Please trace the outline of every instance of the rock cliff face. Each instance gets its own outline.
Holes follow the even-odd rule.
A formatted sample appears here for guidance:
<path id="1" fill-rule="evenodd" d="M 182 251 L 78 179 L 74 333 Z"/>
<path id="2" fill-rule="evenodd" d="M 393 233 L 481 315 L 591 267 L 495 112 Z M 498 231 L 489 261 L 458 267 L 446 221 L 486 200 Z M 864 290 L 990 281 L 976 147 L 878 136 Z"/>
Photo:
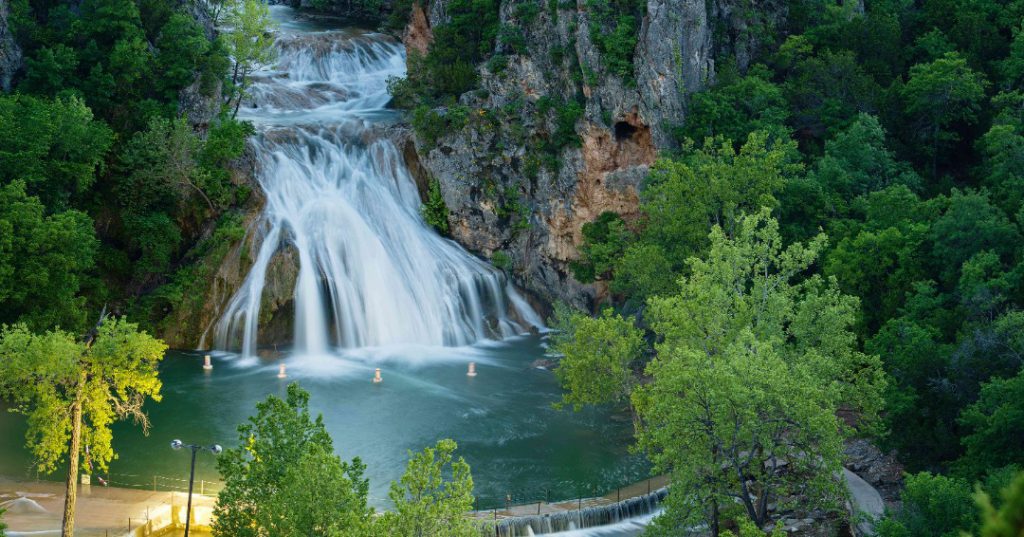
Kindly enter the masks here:
<path id="1" fill-rule="evenodd" d="M 451 129 L 434 141 L 421 138 L 405 125 L 393 126 L 389 135 L 401 152 L 425 199 L 430 181 L 437 180 L 450 214 L 450 236 L 470 250 L 488 258 L 507 257 L 509 273 L 541 312 L 558 300 L 592 311 L 607 297 L 603 286 L 575 281 L 568 265 L 579 256 L 583 225 L 606 211 L 618 212 L 629 221 L 638 218 L 641 183 L 660 152 L 674 147 L 673 128 L 685 121 L 687 96 L 705 87 L 714 77 L 715 58 L 729 53 L 742 63 L 756 43 L 747 29 L 757 23 L 742 19 L 728 1 L 678 0 L 648 0 L 638 29 L 631 81 L 611 73 L 591 36 L 591 21 L 586 0 L 556 2 L 533 0 L 539 7 L 531 17 L 523 17 L 525 0 L 501 0 L 499 14 L 502 26 L 519 28 L 527 45 L 517 50 L 499 41 L 493 52 L 508 61 L 499 66 L 492 62 L 479 64 L 480 88 L 460 96 L 460 107 L 470 115 L 463 127 Z M 259 199 L 246 209 L 249 233 L 222 258 L 206 260 L 210 270 L 204 300 L 190 311 L 175 312 L 167 325 L 178 327 L 162 334 L 173 347 L 209 346 L 218 316 L 247 273 L 252 253 L 258 250 Z M 260 323 L 261 345 L 289 343 L 297 262 L 289 250 L 281 250 L 270 265 Z M 450 0 L 413 2 L 402 37 L 408 52 L 424 54 L 432 43 L 436 26 L 447 23 Z M 571 129 L 571 140 L 553 147 L 538 141 L 560 130 L 557 108 L 571 102 L 583 103 Z M 199 129 L 206 121 L 207 103 L 191 88 L 182 93 L 182 106 Z M 251 162 L 240 164 L 236 179 L 257 191 Z M 768 6 L 766 12 L 783 17 L 782 8 Z M 278 3 L 302 5 L 296 0 L 274 0 Z"/>
<path id="2" fill-rule="evenodd" d="M 257 168 L 255 155 L 250 147 L 245 155 L 233 164 L 232 181 L 236 186 L 250 190 L 253 194 L 241 210 L 244 214 L 243 226 L 246 232 L 240 240 L 232 242 L 225 251 L 211 252 L 198 261 L 206 269 L 199 273 L 204 280 L 196 284 L 203 293 L 194 301 L 185 301 L 184 307 L 173 312 L 162 324 L 161 337 L 172 348 L 211 348 L 214 344 L 215 326 L 230 300 L 242 285 L 252 264 L 252 257 L 260 248 L 262 237 L 259 227 L 262 222 L 262 212 L 265 199 L 256 180 Z M 289 344 L 293 338 L 294 299 L 293 294 L 298 274 L 298 260 L 293 249 L 285 247 L 275 253 L 268 268 L 261 309 L 259 346 L 266 347 Z"/>
<path id="3" fill-rule="evenodd" d="M 8 0 L 0 0 L 0 90 L 8 93 L 11 89 L 11 83 L 16 72 L 21 68 L 22 62 L 22 54 L 13 36 L 8 22 L 10 5 Z"/>
<path id="4" fill-rule="evenodd" d="M 764 22 L 743 20 L 744 11 L 727 1 L 681 0 L 648 0 L 633 56 L 633 76 L 631 81 L 612 73 L 592 39 L 592 24 L 598 33 L 610 31 L 592 18 L 586 0 L 578 0 L 573 4 L 546 2 L 525 18 L 522 0 L 503 0 L 500 4 L 501 26 L 520 29 L 527 46 L 514 50 L 499 40 L 495 54 L 507 59 L 507 65 L 495 69 L 492 61 L 479 66 L 480 89 L 461 96 L 459 103 L 471 111 L 466 127 L 442 135 L 434 144 L 410 133 L 408 159 L 423 181 L 437 180 L 451 215 L 451 236 L 469 249 L 489 258 L 500 250 L 511 259 L 511 271 L 518 283 L 543 303 L 562 301 L 591 310 L 604 298 L 601 286 L 579 284 L 572 276 L 568 264 L 577 258 L 584 225 L 605 211 L 616 211 L 628 220 L 637 215 L 641 182 L 660 151 L 673 148 L 672 128 L 685 122 L 687 95 L 704 88 L 714 77 L 715 55 L 731 54 L 743 68 L 758 40 L 750 30 Z M 546 109 L 545 101 L 566 102 L 574 99 L 586 103 L 574 129 L 579 139 L 537 165 L 538 147 L 530 141 L 532 133 L 556 131 L 555 114 Z M 427 7 L 415 3 L 404 36 L 408 51 L 424 51 L 431 41 L 432 28 L 445 23 L 449 0 L 432 0 Z M 770 2 L 756 10 L 761 18 L 783 18 L 784 8 Z"/>

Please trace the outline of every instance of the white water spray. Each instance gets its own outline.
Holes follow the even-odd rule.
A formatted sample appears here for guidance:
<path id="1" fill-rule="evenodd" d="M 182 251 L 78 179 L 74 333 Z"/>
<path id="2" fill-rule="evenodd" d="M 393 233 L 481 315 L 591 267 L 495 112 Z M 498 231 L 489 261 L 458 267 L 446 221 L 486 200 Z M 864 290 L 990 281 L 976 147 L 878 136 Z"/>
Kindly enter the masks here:
<path id="1" fill-rule="evenodd" d="M 540 320 L 499 271 L 462 250 L 457 244 L 439 236 L 422 221 L 418 191 L 395 146 L 383 136 L 377 123 L 388 116 L 387 78 L 405 74 L 404 48 L 386 36 L 337 31 L 282 35 L 278 40 L 279 60 L 274 70 L 260 73 L 251 89 L 253 103 L 241 113 L 260 128 L 253 143 L 259 160 L 259 181 L 266 197 L 259 250 L 246 280 L 229 303 L 216 327 L 216 346 L 222 349 L 239 349 L 248 356 L 256 352 L 261 303 L 268 267 L 277 251 L 290 246 L 298 253 L 299 272 L 294 292 L 296 350 L 305 354 L 324 354 L 339 346 L 349 348 L 403 344 L 463 346 L 488 337 L 505 337 L 524 331 L 507 314 L 509 301 L 519 320 L 539 326 Z"/>

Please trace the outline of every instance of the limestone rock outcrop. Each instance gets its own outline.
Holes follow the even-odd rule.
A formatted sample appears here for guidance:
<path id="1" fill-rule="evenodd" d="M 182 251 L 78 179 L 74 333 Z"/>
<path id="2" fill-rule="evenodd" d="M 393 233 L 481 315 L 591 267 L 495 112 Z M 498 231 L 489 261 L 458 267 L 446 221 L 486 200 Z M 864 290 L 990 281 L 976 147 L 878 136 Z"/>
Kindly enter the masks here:
<path id="1" fill-rule="evenodd" d="M 685 121 L 687 97 L 713 81 L 716 55 L 728 53 L 745 62 L 757 42 L 751 28 L 785 15 L 783 6 L 769 1 L 754 21 L 747 21 L 731 0 L 648 0 L 633 56 L 633 77 L 614 75 L 591 37 L 593 32 L 609 31 L 592 18 L 586 0 L 571 5 L 543 2 L 531 17 L 522 17 L 522 1 L 502 0 L 499 12 L 502 27 L 520 30 L 527 46 L 516 50 L 499 40 L 494 53 L 507 61 L 496 67 L 492 62 L 479 65 L 480 89 L 462 95 L 459 104 L 470 111 L 467 126 L 443 134 L 434 144 L 408 133 L 415 152 L 406 151 L 406 160 L 425 182 L 437 180 L 449 209 L 451 237 L 485 258 L 500 251 L 511 260 L 511 272 L 518 284 L 544 303 L 563 301 L 585 309 L 594 309 L 607 292 L 599 285 L 580 283 L 574 279 L 568 265 L 578 258 L 583 226 L 605 211 L 614 211 L 629 219 L 637 216 L 643 179 L 659 153 L 677 145 L 671 131 Z M 539 148 L 532 140 L 536 133 L 553 133 L 557 127 L 549 104 L 575 101 L 586 103 L 574 128 L 579 142 L 563 146 L 537 164 Z M 422 52 L 430 42 L 432 28 L 447 21 L 450 0 L 431 0 L 427 6 L 414 2 L 405 37 L 406 49 Z"/>

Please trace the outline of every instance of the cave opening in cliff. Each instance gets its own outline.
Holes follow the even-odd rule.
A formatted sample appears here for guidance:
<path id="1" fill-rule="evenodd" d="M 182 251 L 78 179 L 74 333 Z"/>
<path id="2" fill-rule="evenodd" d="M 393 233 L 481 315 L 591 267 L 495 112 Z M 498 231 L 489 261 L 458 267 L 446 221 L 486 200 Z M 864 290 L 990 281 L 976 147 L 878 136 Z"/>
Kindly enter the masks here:
<path id="1" fill-rule="evenodd" d="M 625 121 L 615 122 L 614 129 L 614 135 L 617 142 L 625 141 L 631 139 L 636 135 L 639 128 Z"/>

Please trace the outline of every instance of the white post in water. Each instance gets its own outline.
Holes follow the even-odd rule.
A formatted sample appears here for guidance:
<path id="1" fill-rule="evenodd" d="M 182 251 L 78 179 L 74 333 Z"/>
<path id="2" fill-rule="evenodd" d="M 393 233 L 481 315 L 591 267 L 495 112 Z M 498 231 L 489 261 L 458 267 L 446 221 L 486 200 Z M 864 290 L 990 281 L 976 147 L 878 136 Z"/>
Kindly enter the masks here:
<path id="1" fill-rule="evenodd" d="M 467 376 L 469 377 L 473 377 L 477 376 L 476 368 L 475 366 L 475 362 L 470 362 L 468 366 Z"/>
<path id="2" fill-rule="evenodd" d="M 203 369 L 206 370 L 212 370 L 213 368 L 211 361 L 211 356 L 209 355 L 205 355 L 204 358 L 204 362 Z"/>
<path id="3" fill-rule="evenodd" d="M 373 383 L 382 383 L 381 370 L 380 368 L 376 368 L 375 370 L 375 374 L 373 379 Z"/>
<path id="4" fill-rule="evenodd" d="M 283 379 L 287 377 L 286 371 L 286 367 L 284 363 L 281 363 L 279 367 L 279 371 L 277 375 L 277 378 L 279 378 Z"/>

